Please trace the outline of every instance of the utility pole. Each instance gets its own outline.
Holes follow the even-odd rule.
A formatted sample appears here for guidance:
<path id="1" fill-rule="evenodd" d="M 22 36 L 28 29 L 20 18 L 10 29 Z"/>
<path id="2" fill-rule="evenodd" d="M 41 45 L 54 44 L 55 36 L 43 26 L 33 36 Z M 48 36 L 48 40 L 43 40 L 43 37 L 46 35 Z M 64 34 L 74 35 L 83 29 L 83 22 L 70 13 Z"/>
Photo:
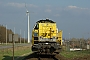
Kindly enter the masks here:
<path id="1" fill-rule="evenodd" d="M 15 33 L 15 26 L 14 28 L 14 35 Z M 15 42 L 14 43 L 15 45 Z"/>
<path id="2" fill-rule="evenodd" d="M 6 26 L 6 46 L 7 44 L 7 24 Z"/>
<path id="3" fill-rule="evenodd" d="M 25 30 L 24 32 L 24 44 L 25 42 Z"/>
<path id="4" fill-rule="evenodd" d="M 20 45 L 21 43 L 21 28 L 20 30 Z"/>
<path id="5" fill-rule="evenodd" d="M 13 48 L 13 60 L 14 60 L 14 41 L 15 43 L 14 38 L 14 34 L 12 34 L 12 38 Z"/>

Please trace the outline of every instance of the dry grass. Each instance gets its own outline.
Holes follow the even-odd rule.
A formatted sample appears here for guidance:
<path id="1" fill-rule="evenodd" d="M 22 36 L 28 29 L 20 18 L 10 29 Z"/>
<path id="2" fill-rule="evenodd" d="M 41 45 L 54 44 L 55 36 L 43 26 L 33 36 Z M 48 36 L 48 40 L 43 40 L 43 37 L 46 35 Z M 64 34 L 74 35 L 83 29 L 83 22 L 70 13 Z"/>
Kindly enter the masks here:
<path id="1" fill-rule="evenodd" d="M 0 60 L 12 60 L 13 53 L 13 49 L 11 48 L 7 48 L 9 49 L 1 49 L 0 52 Z M 23 47 L 19 46 L 21 47 L 15 47 L 14 50 L 14 54 L 15 58 L 16 58 L 26 53 L 30 53 L 31 51 L 30 46 L 21 46 Z"/>

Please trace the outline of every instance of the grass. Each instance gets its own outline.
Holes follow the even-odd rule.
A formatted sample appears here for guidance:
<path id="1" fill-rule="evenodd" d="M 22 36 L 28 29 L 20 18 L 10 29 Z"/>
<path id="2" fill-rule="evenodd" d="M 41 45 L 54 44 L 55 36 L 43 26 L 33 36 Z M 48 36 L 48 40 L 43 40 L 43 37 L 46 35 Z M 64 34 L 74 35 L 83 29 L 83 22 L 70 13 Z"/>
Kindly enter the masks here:
<path id="1" fill-rule="evenodd" d="M 6 43 L 8 44 L 4 43 L 2 44 L 0 44 L 0 46 L 12 46 L 12 43 Z M 22 44 L 18 43 L 15 43 L 15 46 L 19 46 L 23 44 L 26 44 L 28 43 L 22 43 Z"/>
<path id="2" fill-rule="evenodd" d="M 31 53 L 30 46 L 25 46 L 21 47 L 16 47 L 14 50 L 14 57 L 15 55 L 14 59 L 15 58 L 22 56 L 22 55 L 27 53 Z M 13 48 L 8 48 L 10 49 L 4 49 L 0 50 L 0 60 L 12 60 L 13 53 L 11 52 L 13 52 L 12 49 Z"/>
<path id="3" fill-rule="evenodd" d="M 90 50 L 86 50 L 82 51 L 62 51 L 60 54 L 65 57 L 68 58 L 81 57 L 85 56 L 86 55 L 90 55 Z"/>
<path id="4" fill-rule="evenodd" d="M 4 43 L 2 44 L 0 44 L 0 46 L 9 46 L 13 44 L 12 43 L 8 43 L 7 45 Z"/>

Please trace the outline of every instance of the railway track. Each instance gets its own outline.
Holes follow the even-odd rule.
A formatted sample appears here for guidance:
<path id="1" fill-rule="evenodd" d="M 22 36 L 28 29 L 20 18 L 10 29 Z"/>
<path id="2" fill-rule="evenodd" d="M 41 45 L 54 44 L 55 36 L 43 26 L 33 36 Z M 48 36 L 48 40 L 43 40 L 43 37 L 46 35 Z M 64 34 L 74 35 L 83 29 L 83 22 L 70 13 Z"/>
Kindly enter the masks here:
<path id="1" fill-rule="evenodd" d="M 38 60 L 59 60 L 53 56 L 47 55 L 42 55 L 38 57 Z"/>
<path id="2" fill-rule="evenodd" d="M 24 58 L 23 60 L 68 60 L 66 59 L 59 54 L 55 56 L 49 55 L 38 55 L 35 53 L 33 53 L 29 55 Z"/>

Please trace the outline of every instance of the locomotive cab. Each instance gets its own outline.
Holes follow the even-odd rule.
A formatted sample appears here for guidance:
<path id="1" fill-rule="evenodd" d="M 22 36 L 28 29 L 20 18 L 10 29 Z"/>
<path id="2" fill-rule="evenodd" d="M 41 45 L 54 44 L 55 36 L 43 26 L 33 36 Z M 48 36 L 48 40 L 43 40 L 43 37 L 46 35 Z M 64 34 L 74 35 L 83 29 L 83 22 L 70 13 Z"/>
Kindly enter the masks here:
<path id="1" fill-rule="evenodd" d="M 59 34 L 58 32 L 56 24 L 57 23 L 51 20 L 47 19 L 45 20 L 41 20 L 37 21 L 35 26 L 34 27 L 32 31 L 32 51 L 34 52 L 38 52 L 40 54 L 52 54 L 56 52 L 57 53 L 59 53 L 61 48 L 62 38 L 62 30 Z M 59 35 L 59 36 L 58 37 L 58 35 Z"/>

